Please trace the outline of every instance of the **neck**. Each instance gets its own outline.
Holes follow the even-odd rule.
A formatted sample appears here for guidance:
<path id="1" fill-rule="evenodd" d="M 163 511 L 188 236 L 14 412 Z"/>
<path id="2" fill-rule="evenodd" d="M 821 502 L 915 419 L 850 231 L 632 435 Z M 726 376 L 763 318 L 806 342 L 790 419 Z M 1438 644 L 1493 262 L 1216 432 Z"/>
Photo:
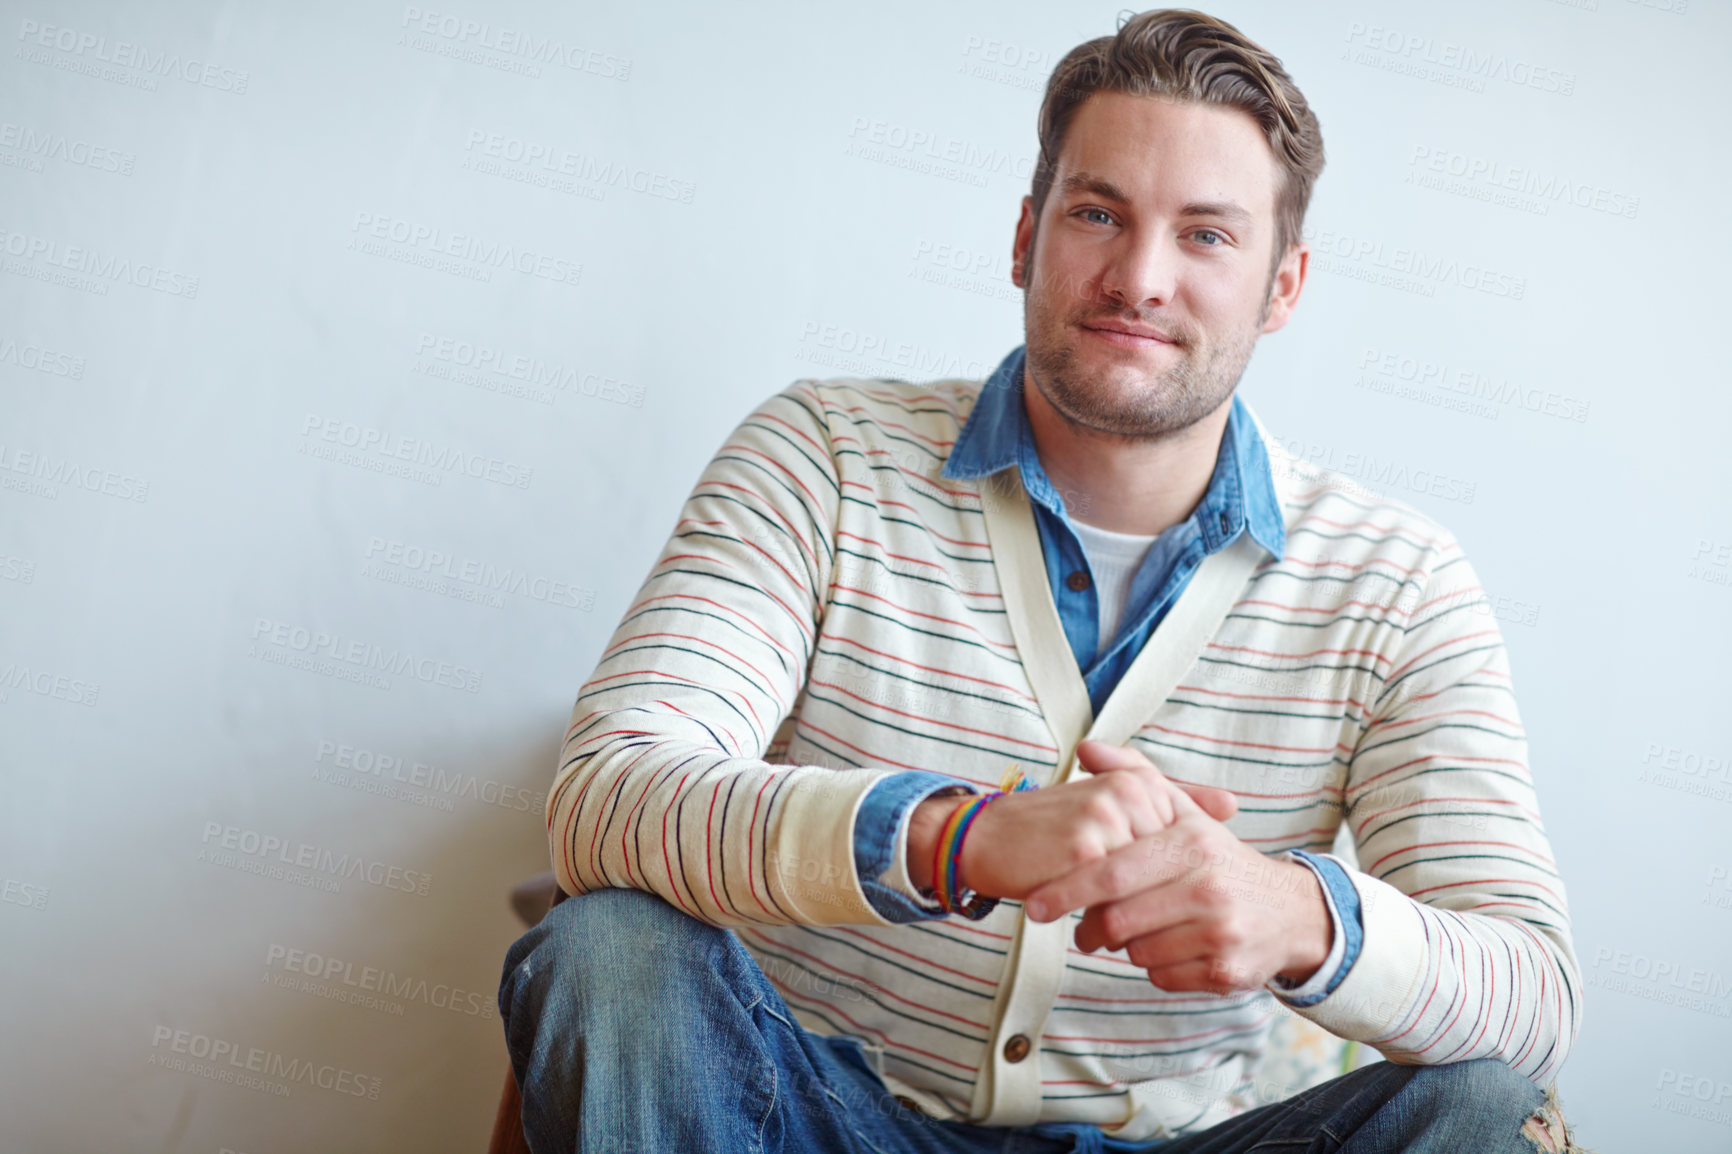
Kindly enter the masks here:
<path id="1" fill-rule="evenodd" d="M 1074 520 L 1115 532 L 1155 536 L 1190 516 L 1206 492 L 1215 467 L 1232 397 L 1195 424 L 1161 438 L 1136 440 L 1074 425 L 1052 407 L 1024 371 L 1025 405 L 1039 460 Z"/>

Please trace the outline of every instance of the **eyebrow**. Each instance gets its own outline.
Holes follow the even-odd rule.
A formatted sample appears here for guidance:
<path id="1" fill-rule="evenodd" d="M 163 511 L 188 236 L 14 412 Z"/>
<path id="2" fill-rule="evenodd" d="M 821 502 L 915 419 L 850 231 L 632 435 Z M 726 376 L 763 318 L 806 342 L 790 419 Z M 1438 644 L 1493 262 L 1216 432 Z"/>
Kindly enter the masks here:
<path id="1" fill-rule="evenodd" d="M 1130 198 L 1111 181 L 1086 171 L 1079 171 L 1064 177 L 1060 184 L 1061 194 L 1067 195 L 1079 192 L 1088 192 L 1122 204 L 1130 202 Z M 1179 215 L 1187 217 L 1204 216 L 1226 220 L 1241 224 L 1249 224 L 1252 220 L 1251 214 L 1241 206 L 1231 201 L 1191 202 L 1181 207 Z"/>
<path id="2" fill-rule="evenodd" d="M 1128 204 L 1129 199 L 1118 187 L 1108 180 L 1085 171 L 1079 171 L 1068 175 L 1061 181 L 1061 192 L 1066 195 L 1078 192 L 1091 192 L 1104 198 Z"/>

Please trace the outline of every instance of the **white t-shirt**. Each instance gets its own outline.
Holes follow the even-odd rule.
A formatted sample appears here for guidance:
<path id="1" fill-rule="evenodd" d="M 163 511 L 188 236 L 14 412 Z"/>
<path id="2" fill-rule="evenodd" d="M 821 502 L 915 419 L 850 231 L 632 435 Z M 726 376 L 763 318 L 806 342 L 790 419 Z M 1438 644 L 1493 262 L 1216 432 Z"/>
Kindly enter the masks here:
<path id="1" fill-rule="evenodd" d="M 1073 524 L 1088 560 L 1097 593 L 1099 608 L 1099 639 L 1097 657 L 1116 636 L 1134 577 L 1146 553 L 1159 535 L 1132 535 L 1105 530 L 1073 519 Z"/>

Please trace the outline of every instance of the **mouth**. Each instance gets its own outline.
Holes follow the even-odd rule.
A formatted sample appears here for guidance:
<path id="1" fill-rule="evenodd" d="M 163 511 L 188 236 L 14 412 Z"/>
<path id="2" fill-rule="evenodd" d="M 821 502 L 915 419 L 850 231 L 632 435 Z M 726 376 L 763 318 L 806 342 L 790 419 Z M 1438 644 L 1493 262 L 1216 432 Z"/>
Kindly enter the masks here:
<path id="1" fill-rule="evenodd" d="M 1083 331 L 1100 340 L 1116 347 L 1139 350 L 1144 350 L 1166 346 L 1176 346 L 1178 342 L 1158 329 L 1137 327 L 1109 321 L 1080 325 Z"/>

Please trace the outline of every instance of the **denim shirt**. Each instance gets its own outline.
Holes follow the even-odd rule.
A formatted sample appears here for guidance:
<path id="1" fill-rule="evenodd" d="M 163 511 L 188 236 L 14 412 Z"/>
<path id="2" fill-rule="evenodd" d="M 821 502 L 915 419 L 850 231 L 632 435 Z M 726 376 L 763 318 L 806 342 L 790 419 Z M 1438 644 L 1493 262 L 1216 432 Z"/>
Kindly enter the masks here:
<path id="1" fill-rule="evenodd" d="M 1016 465 L 1035 516 L 1054 602 L 1097 716 L 1111 693 L 1207 555 L 1220 551 L 1246 532 L 1276 558 L 1285 552 L 1285 527 L 1266 449 L 1249 413 L 1235 394 L 1207 491 L 1191 514 L 1156 537 L 1133 577 L 1117 635 L 1101 646 L 1098 594 L 1087 557 L 1062 498 L 1041 466 L 1024 402 L 1024 348 L 1019 346 L 1005 357 L 984 385 L 940 475 L 951 480 L 975 480 Z M 936 772 L 908 771 L 883 780 L 867 794 L 856 817 L 854 841 L 857 872 L 869 901 L 886 919 L 903 923 L 945 916 L 935 908 L 917 904 L 883 881 L 892 866 L 899 830 L 917 803 L 943 788 L 969 784 Z M 1289 850 L 1319 877 L 1335 930 L 1334 969 L 1327 963 L 1289 1004 L 1308 1005 L 1320 1000 L 1344 978 L 1358 952 L 1361 930 L 1357 892 L 1335 859 Z"/>

